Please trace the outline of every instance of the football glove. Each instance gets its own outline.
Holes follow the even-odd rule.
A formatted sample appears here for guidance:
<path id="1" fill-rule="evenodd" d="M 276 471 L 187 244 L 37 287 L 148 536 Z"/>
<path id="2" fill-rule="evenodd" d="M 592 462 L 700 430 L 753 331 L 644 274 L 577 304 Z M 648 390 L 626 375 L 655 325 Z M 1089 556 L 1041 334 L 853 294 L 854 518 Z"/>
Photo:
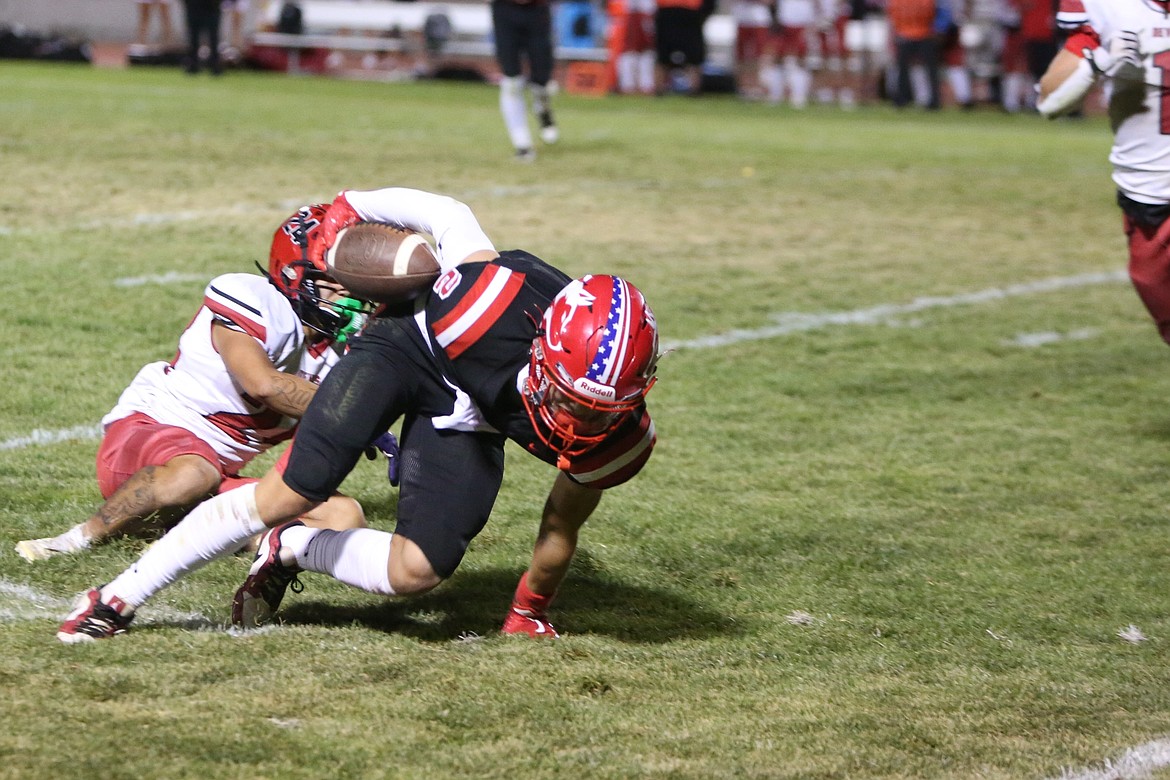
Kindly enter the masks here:
<path id="1" fill-rule="evenodd" d="M 387 459 L 387 475 L 391 486 L 397 487 L 399 483 L 400 452 L 397 440 L 393 433 L 388 431 L 374 440 L 366 452 L 367 457 L 372 460 L 376 457 L 376 452 L 381 452 Z"/>
<path id="2" fill-rule="evenodd" d="M 516 635 L 522 634 L 534 638 L 558 638 L 559 634 L 548 620 L 546 612 L 556 595 L 543 596 L 534 593 L 527 587 L 526 574 L 521 577 L 515 592 L 514 598 L 501 630 L 501 634 Z"/>
<path id="3" fill-rule="evenodd" d="M 332 247 L 336 240 L 337 234 L 346 228 L 363 220 L 349 203 L 343 190 L 336 197 L 327 209 L 322 221 L 320 239 L 309 247 L 310 260 L 319 265 L 323 263 L 326 252 Z"/>
<path id="4" fill-rule="evenodd" d="M 1143 57 L 1140 47 L 1140 39 L 1137 33 L 1132 31 L 1121 31 L 1110 40 L 1108 49 L 1102 46 L 1092 49 L 1083 49 L 1082 54 L 1089 63 L 1095 74 L 1115 79 L 1141 79 L 1143 72 L 1142 61 Z"/>

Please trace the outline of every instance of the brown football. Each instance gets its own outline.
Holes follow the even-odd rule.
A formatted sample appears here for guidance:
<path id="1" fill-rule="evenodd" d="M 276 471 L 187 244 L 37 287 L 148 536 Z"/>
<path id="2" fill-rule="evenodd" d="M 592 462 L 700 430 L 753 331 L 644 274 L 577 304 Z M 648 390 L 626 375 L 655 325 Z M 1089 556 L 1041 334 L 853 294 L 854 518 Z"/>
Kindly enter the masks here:
<path id="1" fill-rule="evenodd" d="M 354 297 L 382 303 L 400 303 L 412 300 L 425 292 L 439 276 L 440 266 L 428 241 L 420 234 L 385 223 L 363 222 L 339 231 L 333 246 L 325 254 L 329 274 L 347 288 Z"/>

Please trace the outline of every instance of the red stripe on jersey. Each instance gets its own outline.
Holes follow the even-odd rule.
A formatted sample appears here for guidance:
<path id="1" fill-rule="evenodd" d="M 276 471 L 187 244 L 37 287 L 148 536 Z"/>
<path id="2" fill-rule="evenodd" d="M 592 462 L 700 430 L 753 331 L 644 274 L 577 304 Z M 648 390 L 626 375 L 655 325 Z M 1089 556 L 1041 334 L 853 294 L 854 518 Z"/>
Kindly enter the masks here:
<path id="1" fill-rule="evenodd" d="M 270 445 L 284 441 L 292 437 L 293 429 L 277 428 L 285 416 L 273 410 L 265 409 L 255 414 L 247 414 L 220 412 L 204 416 L 206 420 L 228 435 L 232 440 L 242 445 L 255 446 L 259 444 Z"/>
<path id="2" fill-rule="evenodd" d="M 266 329 L 263 324 L 244 316 L 237 311 L 229 308 L 209 297 L 204 297 L 204 305 L 217 316 L 235 325 L 249 335 L 263 343 L 266 338 Z"/>
<path id="3" fill-rule="evenodd" d="M 1060 0 L 1059 13 L 1085 13 L 1085 8 L 1082 0 Z"/>
<path id="4" fill-rule="evenodd" d="M 450 359 L 455 359 L 478 341 L 499 318 L 515 298 L 522 287 L 525 275 L 500 266 L 489 266 L 478 277 L 470 290 L 461 298 L 453 309 L 433 324 L 433 331 L 436 339 L 443 347 Z"/>
<path id="5" fill-rule="evenodd" d="M 619 485 L 629 480 L 640 471 L 649 458 L 656 443 L 656 432 L 649 413 L 645 411 L 638 425 L 622 432 L 617 438 L 607 440 L 598 447 L 573 460 L 568 471 L 570 476 L 581 484 L 592 488 L 603 489 Z"/>

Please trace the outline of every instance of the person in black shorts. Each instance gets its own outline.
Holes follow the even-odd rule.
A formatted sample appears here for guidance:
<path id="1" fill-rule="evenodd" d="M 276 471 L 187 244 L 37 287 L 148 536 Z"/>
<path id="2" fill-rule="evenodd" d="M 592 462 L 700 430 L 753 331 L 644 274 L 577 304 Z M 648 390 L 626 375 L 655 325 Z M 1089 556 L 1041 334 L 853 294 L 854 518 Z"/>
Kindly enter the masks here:
<path id="1" fill-rule="evenodd" d="M 491 7 L 496 59 L 502 74 L 500 82 L 500 110 L 518 160 L 527 162 L 536 159 L 524 95 L 526 84 L 531 94 L 532 109 L 539 122 L 541 139 L 548 144 L 557 143 L 559 132 L 552 115 L 549 83 L 552 77 L 554 54 L 549 0 L 493 0 Z"/>
<path id="2" fill-rule="evenodd" d="M 523 250 L 496 251 L 467 206 L 451 198 L 402 187 L 381 190 L 341 192 L 310 234 L 310 258 L 318 265 L 339 230 L 363 220 L 393 223 L 434 237 L 442 273 L 428 294 L 408 310 L 373 318 L 324 381 L 300 424 L 284 474 L 272 469 L 258 482 L 204 502 L 112 582 L 83 593 L 57 634 L 64 643 L 104 638 L 126 631 L 137 607 L 180 576 L 237 548 L 243 539 L 267 529 L 248 576 L 233 600 L 233 623 L 248 627 L 268 621 L 299 571 L 318 571 L 375 594 L 408 596 L 429 591 L 453 574 L 471 541 L 488 522 L 503 475 L 506 439 L 558 470 L 543 511 L 531 561 L 519 581 L 502 628 L 503 633 L 556 637 L 546 614 L 575 553 L 578 533 L 606 490 L 631 480 L 648 461 L 657 438 L 644 398 L 654 383 L 659 352 L 656 319 L 639 289 L 620 277 L 597 274 L 574 279 Z M 394 534 L 368 528 L 334 532 L 308 528 L 295 519 L 333 492 L 373 442 L 401 418 L 398 518 Z"/>
<path id="3" fill-rule="evenodd" d="M 185 4 L 188 41 L 188 49 L 184 64 L 185 71 L 189 74 L 197 74 L 201 68 L 200 52 L 201 42 L 205 40 L 208 47 L 207 67 L 213 75 L 221 75 L 223 71 L 220 59 L 219 45 L 221 18 L 221 9 L 220 0 L 184 0 Z"/>
<path id="4" fill-rule="evenodd" d="M 691 94 L 698 94 L 701 90 L 701 67 L 706 59 L 706 46 L 703 30 L 704 23 L 714 9 L 714 0 L 658 0 L 655 19 L 658 83 L 658 93 L 663 94 L 672 91 L 675 73 L 681 74 L 684 83 L 683 90 Z"/>

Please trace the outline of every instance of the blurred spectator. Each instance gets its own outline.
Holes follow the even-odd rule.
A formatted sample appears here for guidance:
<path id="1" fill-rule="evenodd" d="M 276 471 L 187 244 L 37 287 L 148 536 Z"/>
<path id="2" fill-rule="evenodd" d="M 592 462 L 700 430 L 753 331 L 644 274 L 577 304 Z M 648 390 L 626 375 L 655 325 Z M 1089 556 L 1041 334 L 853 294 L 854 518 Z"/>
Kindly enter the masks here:
<path id="1" fill-rule="evenodd" d="M 857 99 L 863 101 L 873 99 L 878 91 L 879 79 L 875 78 L 876 74 L 884 72 L 890 49 L 889 40 L 890 32 L 883 6 L 876 0 L 848 0 L 849 16 L 844 29 L 844 44 L 847 55 L 846 70 Z"/>
<path id="2" fill-rule="evenodd" d="M 734 56 L 737 91 L 741 96 L 753 99 L 763 95 L 760 83 L 761 60 L 767 45 L 771 20 L 768 0 L 732 0 L 731 13 L 736 25 L 736 32 Z"/>
<path id="3" fill-rule="evenodd" d="M 1052 0 L 1014 0 L 1020 5 L 1021 27 L 1028 73 L 1033 83 L 1038 83 L 1057 52 L 1055 16 Z"/>
<path id="4" fill-rule="evenodd" d="M 1007 113 L 1017 113 L 1029 105 L 1033 95 L 1029 76 L 1022 29 L 1022 7 L 1031 0 L 1003 0 L 1000 19 L 1003 32 L 1003 44 L 1000 61 L 1000 105 Z"/>
<path id="5" fill-rule="evenodd" d="M 775 104 L 782 102 L 786 95 L 791 106 L 799 109 L 807 106 L 812 85 L 812 76 L 809 66 L 809 38 L 812 32 L 819 27 L 819 9 L 816 0 L 777 0 L 773 12 L 775 21 L 764 58 L 761 80 L 764 85 L 768 102 Z"/>
<path id="6" fill-rule="evenodd" d="M 625 0 L 625 10 L 616 65 L 616 77 L 617 91 L 623 94 L 653 94 L 655 87 L 655 63 L 656 55 L 654 18 L 656 7 L 655 0 Z"/>
<path id="7" fill-rule="evenodd" d="M 701 67 L 706 59 L 706 45 L 703 32 L 704 22 L 714 9 L 714 0 L 657 0 L 655 19 L 656 54 L 658 93 L 681 91 L 691 94 L 699 94 L 701 90 Z"/>
<path id="8" fill-rule="evenodd" d="M 554 54 L 552 38 L 552 22 L 548 0 L 494 0 L 491 5 L 496 58 L 502 74 L 500 81 L 500 110 L 518 161 L 527 162 L 536 159 L 525 99 L 525 87 L 531 93 L 532 109 L 539 119 L 541 139 L 550 145 L 559 139 L 559 132 L 553 118 L 548 84 L 552 76 Z"/>
<path id="9" fill-rule="evenodd" d="M 935 0 L 888 0 L 887 13 L 894 39 L 896 78 L 893 99 L 894 105 L 900 108 L 909 105 L 914 98 L 911 80 L 911 69 L 916 63 L 924 68 L 926 77 L 926 93 L 919 102 L 931 111 L 940 108 L 939 49 L 938 40 L 934 30 L 937 10 Z"/>
<path id="10" fill-rule="evenodd" d="M 1035 86 L 1056 54 L 1055 13 L 1051 0 L 1005 0 L 1005 22 L 1006 36 L 1003 55 L 1003 72 L 1002 99 L 1005 110 L 1014 112 L 1035 107 Z"/>
<path id="11" fill-rule="evenodd" d="M 821 103 L 838 102 L 842 108 L 852 108 L 856 102 L 856 97 L 846 72 L 846 63 L 848 52 L 845 42 L 845 30 L 852 13 L 852 4 L 847 0 L 818 0 L 821 10 L 816 37 L 817 47 L 821 60 L 821 85 L 817 90 L 817 100 Z"/>
<path id="12" fill-rule="evenodd" d="M 986 102 L 997 105 L 1002 104 L 1002 77 L 1001 60 L 1003 55 L 1006 33 L 1004 26 L 1004 0 L 966 0 L 962 4 L 960 38 L 965 54 L 965 62 L 974 82 L 973 89 L 977 101 L 981 96 Z"/>
<path id="13" fill-rule="evenodd" d="M 971 75 L 967 68 L 964 51 L 960 41 L 960 29 L 961 21 L 955 9 L 961 0 L 936 0 L 937 8 L 935 28 L 940 40 L 940 51 L 941 64 L 954 102 L 964 109 L 968 110 L 974 108 L 974 96 Z"/>
<path id="14" fill-rule="evenodd" d="M 170 47 L 174 41 L 173 30 L 171 20 L 171 7 L 174 0 L 137 0 L 138 11 L 137 44 L 143 46 L 148 43 L 150 28 L 151 16 L 157 17 L 161 31 L 161 46 Z"/>
<path id="15" fill-rule="evenodd" d="M 221 14 L 226 16 L 228 20 L 228 33 L 225 50 L 226 58 L 233 61 L 238 59 L 244 48 L 244 26 L 249 7 L 249 0 L 221 0 Z"/>
<path id="16" fill-rule="evenodd" d="M 207 66 L 211 73 L 217 76 L 223 74 L 219 50 L 219 35 L 221 20 L 221 7 L 220 0 L 185 0 L 188 44 L 185 69 L 188 74 L 197 74 L 201 67 L 201 49 L 202 41 L 206 40 Z"/>

